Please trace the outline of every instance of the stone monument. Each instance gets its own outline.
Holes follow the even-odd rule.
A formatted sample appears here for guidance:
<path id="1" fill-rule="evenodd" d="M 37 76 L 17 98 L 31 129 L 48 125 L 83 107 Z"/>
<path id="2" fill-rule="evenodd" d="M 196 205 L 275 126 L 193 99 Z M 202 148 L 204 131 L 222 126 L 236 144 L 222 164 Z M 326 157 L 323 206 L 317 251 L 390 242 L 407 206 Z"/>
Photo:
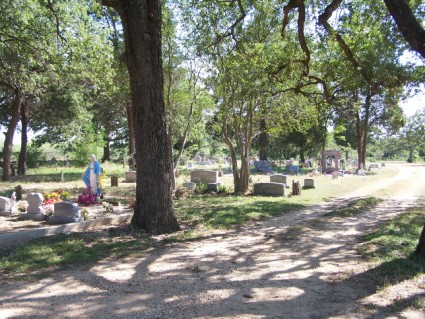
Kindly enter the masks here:
<path id="1" fill-rule="evenodd" d="M 58 202 L 54 204 L 54 215 L 49 218 L 48 222 L 52 224 L 63 224 L 79 222 L 83 221 L 85 219 L 81 217 L 81 213 L 79 210 L 78 204 L 68 201 L 64 201 L 62 202 Z"/>
<path id="2" fill-rule="evenodd" d="M 44 199 L 42 194 L 40 193 L 29 193 L 27 196 L 28 207 L 27 208 L 27 213 L 19 215 L 21 219 L 29 219 L 39 221 L 46 220 L 47 216 L 43 207 L 43 201 Z"/>

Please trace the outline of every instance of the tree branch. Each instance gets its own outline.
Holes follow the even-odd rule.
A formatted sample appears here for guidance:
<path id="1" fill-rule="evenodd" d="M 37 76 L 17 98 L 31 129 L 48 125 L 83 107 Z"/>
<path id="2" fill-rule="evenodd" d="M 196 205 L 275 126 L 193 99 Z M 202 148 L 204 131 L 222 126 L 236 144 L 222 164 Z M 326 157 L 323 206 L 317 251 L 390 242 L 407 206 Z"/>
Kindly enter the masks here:
<path id="1" fill-rule="evenodd" d="M 332 15 L 338 8 L 342 1 L 343 0 L 333 0 L 325 9 L 323 13 L 319 16 L 318 21 L 319 25 L 322 25 L 327 32 L 332 36 L 333 36 L 336 41 L 344 53 L 346 57 L 353 67 L 354 69 L 358 71 L 366 83 L 370 85 L 375 92 L 377 86 L 370 78 L 365 69 L 361 67 L 360 63 L 358 62 L 351 49 L 347 44 L 340 34 L 335 30 L 331 26 L 328 21 Z"/>
<path id="2" fill-rule="evenodd" d="M 284 17 L 282 21 L 282 26 L 281 35 L 284 40 L 285 36 L 285 31 L 286 27 L 289 23 L 289 13 L 293 10 L 297 8 L 298 10 L 298 19 L 297 23 L 298 27 L 298 37 L 300 44 L 301 48 L 305 55 L 305 59 L 302 62 L 304 66 L 303 76 L 307 76 L 309 73 L 309 65 L 311 56 L 309 48 L 306 41 L 304 29 L 305 25 L 305 5 L 304 0 L 291 0 L 284 8 Z"/>
<path id="3" fill-rule="evenodd" d="M 412 49 L 419 53 L 425 59 L 425 31 L 421 24 L 415 17 L 408 3 L 404 0 L 383 0 L 388 10 L 395 21 L 401 33 L 406 41 L 408 42 Z"/>

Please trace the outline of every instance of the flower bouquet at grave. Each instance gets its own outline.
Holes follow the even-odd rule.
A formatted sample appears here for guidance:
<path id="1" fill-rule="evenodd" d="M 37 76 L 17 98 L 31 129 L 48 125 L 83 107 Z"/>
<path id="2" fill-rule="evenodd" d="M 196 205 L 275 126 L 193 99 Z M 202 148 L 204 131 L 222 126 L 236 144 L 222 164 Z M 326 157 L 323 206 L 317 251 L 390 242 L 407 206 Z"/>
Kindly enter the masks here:
<path id="1" fill-rule="evenodd" d="M 81 204 L 86 205 L 86 206 L 94 204 L 96 200 L 96 194 L 91 194 L 91 186 L 89 185 L 78 197 L 78 203 Z"/>
<path id="2" fill-rule="evenodd" d="M 50 193 L 43 194 L 44 199 L 43 204 L 44 205 L 52 205 L 57 202 L 61 202 L 62 200 L 61 195 L 62 191 L 60 190 Z"/>

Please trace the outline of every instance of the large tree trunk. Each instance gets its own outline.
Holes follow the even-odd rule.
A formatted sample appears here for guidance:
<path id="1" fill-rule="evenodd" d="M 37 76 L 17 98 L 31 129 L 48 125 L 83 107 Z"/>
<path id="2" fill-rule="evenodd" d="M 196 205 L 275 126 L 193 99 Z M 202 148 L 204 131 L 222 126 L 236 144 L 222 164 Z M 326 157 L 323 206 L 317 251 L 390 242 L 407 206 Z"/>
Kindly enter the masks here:
<path id="1" fill-rule="evenodd" d="M 364 166 L 361 164 L 365 164 L 362 161 L 363 156 L 362 155 L 362 145 L 361 147 L 362 137 L 361 120 L 359 115 L 357 112 L 356 117 L 356 139 L 357 143 L 358 167 L 360 169 L 364 169 Z"/>
<path id="2" fill-rule="evenodd" d="M 18 88 L 15 91 L 15 97 L 10 107 L 11 120 L 10 120 L 7 131 L 5 135 L 4 147 L 3 152 L 3 166 L 2 181 L 10 181 L 10 164 L 12 155 L 13 139 L 17 124 L 19 121 L 20 113 L 20 109 L 23 99 Z"/>
<path id="3" fill-rule="evenodd" d="M 20 114 L 21 120 L 21 147 L 19 155 L 18 166 L 18 174 L 21 175 L 26 175 L 26 163 L 27 157 L 28 135 L 28 125 L 29 121 L 28 114 L 28 107 L 27 103 L 23 102 L 21 108 Z"/>
<path id="4" fill-rule="evenodd" d="M 228 131 L 226 119 L 224 117 L 223 122 L 222 130 L 223 134 L 223 138 L 225 143 L 228 147 L 230 152 L 232 164 L 232 170 L 234 186 L 234 192 L 237 194 L 241 192 L 242 192 L 240 188 L 240 177 L 238 169 L 236 152 L 235 150 L 228 134 Z"/>
<path id="5" fill-rule="evenodd" d="M 136 152 L 135 141 L 134 122 L 133 109 L 131 105 L 132 104 L 128 104 L 126 110 L 127 114 L 127 118 L 129 134 L 129 154 L 130 158 L 129 161 L 129 165 L 131 170 L 135 170 L 135 166 L 134 156 L 133 156 Z"/>
<path id="6" fill-rule="evenodd" d="M 267 131 L 266 122 L 264 118 L 261 118 L 259 122 L 260 129 L 259 138 L 259 159 L 262 160 L 267 160 L 267 154 L 266 149 L 268 145 L 268 136 Z"/>
<path id="7" fill-rule="evenodd" d="M 414 51 L 418 52 L 425 60 L 425 31 L 418 20 L 415 17 L 407 1 L 405 0 L 383 0 L 388 10 L 394 19 L 398 27 L 404 38 L 409 44 Z"/>
<path id="8" fill-rule="evenodd" d="M 110 146 L 111 140 L 109 138 L 105 138 L 107 139 L 104 139 L 105 145 L 104 143 L 103 151 L 102 162 L 109 161 L 110 161 Z"/>
<path id="9" fill-rule="evenodd" d="M 122 0 L 108 1 L 104 0 L 103 4 L 113 6 L 120 15 L 122 20 L 124 31 L 127 59 L 127 64 L 130 76 L 132 105 L 134 118 L 137 174 L 136 201 L 134 213 L 131 223 L 133 227 L 140 228 L 155 234 L 172 232 L 181 229 L 173 212 L 171 179 L 173 174 L 172 167 L 171 149 L 167 135 L 163 87 L 162 57 L 161 46 L 161 22 L 162 18 L 161 1 L 157 0 L 142 0 L 126 1 Z"/>

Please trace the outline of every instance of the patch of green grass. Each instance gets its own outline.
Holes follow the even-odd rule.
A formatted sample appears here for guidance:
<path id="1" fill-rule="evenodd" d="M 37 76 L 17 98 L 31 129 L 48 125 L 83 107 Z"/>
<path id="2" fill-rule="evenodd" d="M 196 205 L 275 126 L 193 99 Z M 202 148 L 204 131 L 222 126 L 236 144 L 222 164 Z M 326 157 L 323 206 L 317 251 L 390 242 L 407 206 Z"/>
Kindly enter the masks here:
<path id="1" fill-rule="evenodd" d="M 425 259 L 413 254 L 419 238 L 420 233 L 425 222 L 425 210 L 421 209 L 410 212 L 397 217 L 375 231 L 363 237 L 363 244 L 359 250 L 359 252 L 363 257 L 376 263 L 379 265 L 379 271 L 382 276 L 390 277 L 399 279 L 413 277 L 425 270 Z"/>
<path id="2" fill-rule="evenodd" d="M 151 245 L 145 240 L 126 237 L 119 237 L 119 241 L 112 237 L 104 238 L 93 236 L 86 234 L 73 234 L 69 235 L 59 235 L 48 238 L 39 239 L 25 246 L 21 246 L 8 251 L 0 251 L 0 275 L 6 275 L 18 278 L 21 276 L 40 276 L 47 275 L 49 272 L 69 267 L 75 265 L 91 264 L 103 258 L 110 257 L 122 258 L 135 254 L 147 249 Z"/>
<path id="3" fill-rule="evenodd" d="M 289 198 L 275 197 L 234 196 L 222 196 L 198 195 L 184 200 L 175 202 L 175 209 L 177 214 L 181 220 L 190 224 L 202 224 L 206 227 L 215 228 L 229 228 L 233 226 L 240 225 L 246 222 L 262 220 L 268 217 L 275 216 L 306 207 L 305 205 L 291 201 Z"/>
<path id="4" fill-rule="evenodd" d="M 366 197 L 349 202 L 347 206 L 337 209 L 331 212 L 324 215 L 324 216 L 331 217 L 349 217 L 367 210 L 369 210 L 377 206 L 383 200 L 375 197 Z"/>

